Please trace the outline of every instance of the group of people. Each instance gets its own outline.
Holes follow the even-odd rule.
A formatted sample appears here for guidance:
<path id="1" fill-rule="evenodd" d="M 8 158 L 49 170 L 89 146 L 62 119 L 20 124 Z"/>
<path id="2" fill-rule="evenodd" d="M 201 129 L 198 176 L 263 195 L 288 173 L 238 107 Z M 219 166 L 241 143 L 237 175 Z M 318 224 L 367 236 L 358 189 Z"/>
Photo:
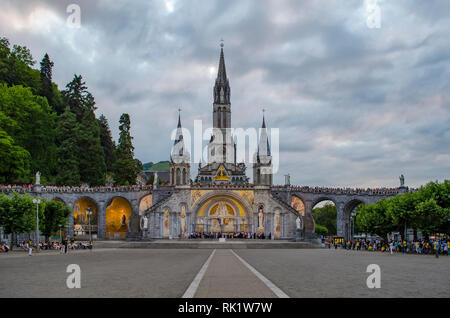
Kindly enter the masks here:
<path id="1" fill-rule="evenodd" d="M 93 242 L 77 242 L 73 240 L 69 240 L 68 238 L 60 242 L 39 242 L 39 250 L 57 250 L 62 252 L 60 253 L 66 253 L 70 250 L 87 249 L 93 249 Z M 36 243 L 31 240 L 26 241 L 22 241 L 17 243 L 17 247 L 27 251 L 30 257 L 35 249 L 36 251 Z M 0 242 L 0 252 L 8 252 L 10 249 L 9 245 L 5 242 Z"/>
<path id="2" fill-rule="evenodd" d="M 188 235 L 189 240 L 190 239 L 216 239 L 220 238 L 233 239 L 271 239 L 271 234 L 270 232 L 268 236 L 263 233 L 252 233 L 248 232 L 228 233 L 206 232 L 193 232 Z"/>
<path id="3" fill-rule="evenodd" d="M 9 249 L 9 245 L 5 242 L 0 242 L 0 252 L 8 252 L 10 248 Z"/>
<path id="4" fill-rule="evenodd" d="M 375 194 L 379 195 L 394 194 L 398 194 L 398 188 L 373 188 L 375 189 L 367 188 L 368 189 L 362 188 L 345 188 L 323 187 L 297 186 L 293 186 L 289 185 L 292 189 L 297 190 L 302 192 L 313 193 L 318 193 L 339 194 L 343 193 L 348 194 Z M 282 188 L 287 186 L 274 186 Z M 415 191 L 415 189 L 409 189 L 409 191 Z"/>
<path id="5" fill-rule="evenodd" d="M 45 185 L 47 186 L 42 186 L 41 191 L 44 192 L 53 192 L 51 193 L 60 192 L 114 192 L 133 191 L 137 191 L 146 190 L 152 187 L 151 185 L 144 185 L 122 186 L 109 186 L 91 187 L 83 186 L 79 187 L 71 186 L 59 186 Z M 15 192 L 24 193 L 33 191 L 33 184 L 25 184 L 23 185 L 0 185 L 0 192 L 6 193 Z"/>
<path id="6" fill-rule="evenodd" d="M 390 240 L 389 242 L 385 242 L 382 240 L 363 240 L 363 239 L 347 241 L 340 239 L 331 239 L 326 242 L 330 249 L 333 245 L 335 249 L 359 250 L 370 251 L 388 252 L 392 254 L 394 253 L 415 254 L 433 254 L 437 256 L 442 255 L 449 255 L 450 247 L 450 241 L 447 237 L 442 239 L 410 241 L 402 240 Z"/>

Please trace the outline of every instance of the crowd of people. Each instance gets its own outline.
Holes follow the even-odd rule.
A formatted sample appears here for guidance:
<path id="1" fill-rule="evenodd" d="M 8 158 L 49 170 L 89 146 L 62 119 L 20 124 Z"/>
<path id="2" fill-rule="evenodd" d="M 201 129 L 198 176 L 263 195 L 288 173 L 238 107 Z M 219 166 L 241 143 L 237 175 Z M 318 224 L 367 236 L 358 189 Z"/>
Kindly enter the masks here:
<path id="1" fill-rule="evenodd" d="M 385 242 L 382 240 L 366 240 L 362 239 L 347 241 L 340 239 L 329 239 L 324 242 L 330 248 L 351 250 L 362 251 L 370 251 L 387 252 L 391 254 L 395 253 L 414 254 L 423 254 L 427 255 L 432 254 L 437 256 L 442 255 L 449 255 L 450 247 L 450 240 L 446 237 L 441 239 L 409 241 L 403 240 L 390 240 L 389 242 Z"/>
<path id="2" fill-rule="evenodd" d="M 138 191 L 151 189 L 153 187 L 150 185 L 144 185 L 122 186 L 104 186 L 94 187 L 82 186 L 78 187 L 74 186 L 57 186 L 47 185 L 41 187 L 41 192 L 53 192 L 51 193 L 60 192 L 119 192 Z M 25 184 L 23 185 L 0 185 L 0 193 L 9 193 L 14 191 L 19 193 L 32 192 L 33 190 L 33 184 Z"/>
<path id="3" fill-rule="evenodd" d="M 205 232 L 193 232 L 188 235 L 189 240 L 190 239 L 216 239 L 220 238 L 233 239 L 270 239 L 272 238 L 272 234 L 270 232 L 267 236 L 263 233 L 246 232 L 230 233 Z"/>
<path id="4" fill-rule="evenodd" d="M 70 250 L 89 249 L 93 248 L 93 242 L 79 242 L 72 240 L 66 239 L 61 242 L 45 242 L 39 241 L 39 250 L 54 250 L 61 251 L 61 253 L 66 253 Z M 32 252 L 36 250 L 36 243 L 31 240 L 23 241 L 17 242 L 16 247 L 23 250 L 28 251 L 28 254 L 32 256 Z M 0 242 L 0 252 L 6 252 L 10 251 L 10 246 L 5 242 Z"/>
<path id="5" fill-rule="evenodd" d="M 316 193 L 339 194 L 360 194 L 379 195 L 383 195 L 398 194 L 399 190 L 398 188 L 347 188 L 327 187 L 323 187 L 297 186 L 285 185 L 283 186 L 276 186 L 274 187 L 282 188 L 289 187 L 293 190 L 308 193 Z M 408 191 L 412 192 L 418 190 L 414 189 L 408 188 Z"/>
<path id="6" fill-rule="evenodd" d="M 399 190 L 398 188 L 347 188 L 321 187 L 299 186 L 284 185 L 280 186 L 275 185 L 274 188 L 284 188 L 289 187 L 293 190 L 308 193 L 346 194 L 357 194 L 380 195 L 388 195 L 397 194 Z M 94 187 L 82 186 L 78 187 L 72 186 L 60 186 L 46 185 L 41 188 L 42 192 L 111 192 L 138 191 L 152 189 L 152 185 L 113 186 L 104 186 Z M 21 193 L 29 192 L 33 191 L 33 184 L 24 184 L 22 185 L 0 185 L 0 192 L 7 193 L 14 191 Z M 233 184 L 233 183 L 217 185 L 207 183 L 209 184 L 195 184 L 195 186 L 204 188 L 227 187 L 235 188 L 237 186 L 241 188 L 250 188 L 254 186 L 248 183 L 240 184 Z M 417 191 L 417 189 L 408 188 L 408 192 Z"/>

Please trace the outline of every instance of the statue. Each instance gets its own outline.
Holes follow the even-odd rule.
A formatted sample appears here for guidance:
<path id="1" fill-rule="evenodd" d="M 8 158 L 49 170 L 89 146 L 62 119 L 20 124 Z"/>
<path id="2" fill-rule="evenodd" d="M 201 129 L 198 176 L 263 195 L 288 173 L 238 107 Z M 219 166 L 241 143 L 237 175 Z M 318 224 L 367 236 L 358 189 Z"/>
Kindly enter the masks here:
<path id="1" fill-rule="evenodd" d="M 140 223 L 141 230 L 146 230 L 148 227 L 148 218 L 144 215 L 141 219 L 141 225 Z"/>
<path id="2" fill-rule="evenodd" d="M 302 229 L 301 228 L 301 221 L 299 217 L 297 217 L 296 222 L 297 231 L 298 230 Z"/>
<path id="3" fill-rule="evenodd" d="M 259 229 L 263 229 L 264 228 L 263 217 L 263 208 L 264 207 L 260 206 L 258 214 L 258 217 Z"/>
<path id="4" fill-rule="evenodd" d="M 404 187 L 405 183 L 405 179 L 403 174 L 399 177 L 400 181 L 400 187 Z"/>
<path id="5" fill-rule="evenodd" d="M 41 175 L 39 171 L 35 173 L 37 174 L 35 175 L 36 179 L 35 183 L 36 185 L 40 185 L 40 177 Z"/>

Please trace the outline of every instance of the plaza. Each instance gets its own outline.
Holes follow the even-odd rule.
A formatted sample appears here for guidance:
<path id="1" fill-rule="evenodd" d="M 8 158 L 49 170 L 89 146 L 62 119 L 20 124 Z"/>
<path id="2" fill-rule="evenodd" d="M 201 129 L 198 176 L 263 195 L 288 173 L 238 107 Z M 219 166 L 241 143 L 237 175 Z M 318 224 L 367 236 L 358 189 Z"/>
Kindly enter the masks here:
<path id="1" fill-rule="evenodd" d="M 450 297 L 450 276 L 448 272 L 450 257 L 445 256 L 405 255 L 374 252 L 318 249 L 176 249 L 98 248 L 91 251 L 71 251 L 66 256 L 55 252 L 42 252 L 29 257 L 24 251 L 0 254 L 0 297 L 122 297 L 178 298 L 182 297 L 207 298 L 266 298 L 287 297 L 294 298 L 361 297 L 365 298 L 382 297 Z M 81 271 L 81 288 L 68 289 L 65 281 L 69 275 L 66 271 L 68 264 L 79 264 Z M 381 288 L 369 289 L 365 283 L 369 275 L 366 271 L 369 264 L 378 264 L 381 269 Z"/>

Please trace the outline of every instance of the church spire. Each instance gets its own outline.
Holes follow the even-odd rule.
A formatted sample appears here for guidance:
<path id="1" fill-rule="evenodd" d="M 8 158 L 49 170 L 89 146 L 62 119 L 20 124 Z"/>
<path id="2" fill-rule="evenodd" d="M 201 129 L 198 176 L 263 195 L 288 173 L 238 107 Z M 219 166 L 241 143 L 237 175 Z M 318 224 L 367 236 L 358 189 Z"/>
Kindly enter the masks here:
<path id="1" fill-rule="evenodd" d="M 183 133 L 181 122 L 181 116 L 180 114 L 181 110 L 179 109 L 178 125 L 177 126 L 176 134 L 173 147 L 171 154 L 171 156 L 172 162 L 177 161 L 179 161 L 177 162 L 189 160 L 190 155 L 189 153 L 185 148 Z"/>
<path id="2" fill-rule="evenodd" d="M 177 128 L 182 128 L 181 123 L 181 117 L 180 119 L 181 113 L 181 109 L 178 109 L 179 113 L 178 124 Z"/>
<path id="3" fill-rule="evenodd" d="M 258 146 L 257 155 L 258 160 L 260 160 L 263 158 L 267 161 L 271 155 L 270 147 L 269 143 L 269 139 L 267 135 L 267 131 L 266 126 L 264 112 L 265 112 L 263 109 L 263 117 L 262 126 L 260 132 L 260 138 Z"/>
<path id="4" fill-rule="evenodd" d="M 223 47 L 224 47 L 223 40 L 220 46 L 221 46 L 221 51 L 217 78 L 215 83 L 214 92 L 214 103 L 224 105 L 230 104 L 230 88 L 228 79 L 226 73 L 225 61 Z"/>

